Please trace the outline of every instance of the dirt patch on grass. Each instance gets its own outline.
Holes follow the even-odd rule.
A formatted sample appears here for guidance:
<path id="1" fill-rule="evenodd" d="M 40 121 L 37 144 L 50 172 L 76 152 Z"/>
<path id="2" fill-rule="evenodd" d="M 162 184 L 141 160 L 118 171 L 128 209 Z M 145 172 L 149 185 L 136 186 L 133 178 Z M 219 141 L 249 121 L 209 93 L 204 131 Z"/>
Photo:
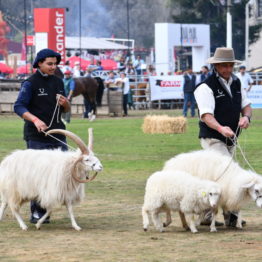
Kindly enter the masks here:
<path id="1" fill-rule="evenodd" d="M 148 232 L 143 232 L 139 203 L 132 204 L 127 198 L 113 204 L 110 200 L 102 199 L 98 201 L 87 200 L 79 207 L 75 208 L 76 219 L 83 229 L 80 233 L 72 229 L 64 208 L 56 210 L 52 216 L 52 224 L 44 225 L 38 232 L 31 223 L 27 232 L 20 231 L 17 223 L 9 213 L 0 224 L 1 235 L 0 239 L 1 261 L 90 261 L 94 262 L 131 261 L 151 262 L 186 261 L 214 261 L 214 257 L 218 261 L 244 261 L 260 261 L 262 254 L 262 226 L 261 211 L 254 207 L 246 209 L 243 213 L 248 224 L 243 230 L 234 230 L 223 227 L 216 233 L 210 233 L 208 227 L 200 227 L 198 235 L 182 230 L 177 214 L 173 214 L 173 222 L 165 233 L 159 233 L 151 226 Z M 22 208 L 23 217 L 28 217 L 28 208 Z"/>

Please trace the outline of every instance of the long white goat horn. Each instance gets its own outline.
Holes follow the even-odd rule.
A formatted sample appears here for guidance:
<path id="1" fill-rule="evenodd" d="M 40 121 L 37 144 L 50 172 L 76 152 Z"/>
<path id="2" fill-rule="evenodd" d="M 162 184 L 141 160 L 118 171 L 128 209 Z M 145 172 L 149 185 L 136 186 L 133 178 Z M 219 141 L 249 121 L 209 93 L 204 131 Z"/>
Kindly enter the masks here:
<path id="1" fill-rule="evenodd" d="M 88 147 L 89 151 L 92 151 L 93 153 L 93 130 L 94 129 L 90 128 L 88 130 Z"/>
<path id="2" fill-rule="evenodd" d="M 83 160 L 83 157 L 82 156 L 77 159 L 76 160 L 74 163 L 72 170 L 72 175 L 75 180 L 79 183 L 86 183 L 90 182 L 95 179 L 98 173 L 97 171 L 91 178 L 81 180 L 77 175 L 77 164 Z"/>
<path id="3" fill-rule="evenodd" d="M 68 137 L 77 144 L 83 155 L 84 154 L 89 154 L 89 151 L 85 144 L 82 140 L 82 139 L 78 137 L 78 136 L 71 132 L 67 130 L 61 129 L 53 129 L 46 132 L 46 135 L 51 134 L 55 134 L 53 133 L 60 134 L 64 135 Z"/>
<path id="4" fill-rule="evenodd" d="M 256 182 L 253 180 L 252 181 L 246 184 L 242 185 L 242 188 L 250 188 L 255 185 Z"/>

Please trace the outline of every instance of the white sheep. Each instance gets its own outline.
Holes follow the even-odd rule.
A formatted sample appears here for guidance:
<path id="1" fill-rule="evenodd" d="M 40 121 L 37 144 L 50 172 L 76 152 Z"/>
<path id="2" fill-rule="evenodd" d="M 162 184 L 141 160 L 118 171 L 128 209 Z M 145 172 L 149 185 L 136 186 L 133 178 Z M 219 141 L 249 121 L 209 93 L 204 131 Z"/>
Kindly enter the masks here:
<path id="1" fill-rule="evenodd" d="M 201 150 L 192 152 L 180 154 L 165 163 L 163 170 L 181 171 L 188 172 L 192 175 L 200 178 L 215 181 L 220 185 L 222 190 L 221 199 L 219 203 L 222 208 L 225 212 L 230 211 L 240 211 L 240 209 L 244 202 L 250 199 L 253 199 L 258 207 L 262 208 L 262 177 L 259 175 L 253 172 L 242 168 L 230 157 L 213 150 Z M 242 220 L 239 212 L 237 227 L 242 228 Z"/>
<path id="2" fill-rule="evenodd" d="M 215 218 L 216 210 L 220 196 L 221 190 L 218 184 L 214 182 L 200 179 L 192 176 L 188 173 L 180 171 L 172 171 L 169 170 L 165 171 L 160 171 L 153 174 L 148 178 L 145 191 L 144 204 L 142 208 L 143 227 L 146 232 L 149 224 L 149 214 L 151 214 L 153 223 L 158 231 L 162 232 L 164 229 L 159 217 L 159 213 L 165 212 L 167 216 L 166 224 L 165 222 L 163 226 L 168 226 L 171 222 L 171 211 L 179 211 L 183 227 L 187 228 L 187 224 L 183 216 L 183 214 L 189 217 L 189 227 L 192 233 L 196 233 L 197 231 L 194 218 L 194 214 L 200 215 L 206 209 L 212 208 L 213 212 L 213 218 L 210 229 L 212 233 L 216 231 L 215 222 Z"/>
<path id="3" fill-rule="evenodd" d="M 2 220 L 7 204 L 16 218 L 21 228 L 26 231 L 28 228 L 22 219 L 19 213 L 19 209 L 23 203 L 32 200 L 38 200 L 42 208 L 46 208 L 47 212 L 36 224 L 36 228 L 40 229 L 41 225 L 46 218 L 51 214 L 53 207 L 61 205 L 66 205 L 71 220 L 72 226 L 75 230 L 81 230 L 75 220 L 72 208 L 72 205 L 82 200 L 85 193 L 84 183 L 93 180 L 95 175 L 89 179 L 87 174 L 91 171 L 102 171 L 102 166 L 97 157 L 95 157 L 92 151 L 93 141 L 92 129 L 89 129 L 89 143 L 88 148 L 80 138 L 71 132 L 65 130 L 55 129 L 47 132 L 48 134 L 57 133 L 65 135 L 73 140 L 77 144 L 79 148 L 76 152 L 70 151 L 64 152 L 60 150 L 35 150 L 31 149 L 23 150 L 18 150 L 5 157 L 0 166 L 0 191 L 2 202 L 0 209 L 0 220 Z"/>

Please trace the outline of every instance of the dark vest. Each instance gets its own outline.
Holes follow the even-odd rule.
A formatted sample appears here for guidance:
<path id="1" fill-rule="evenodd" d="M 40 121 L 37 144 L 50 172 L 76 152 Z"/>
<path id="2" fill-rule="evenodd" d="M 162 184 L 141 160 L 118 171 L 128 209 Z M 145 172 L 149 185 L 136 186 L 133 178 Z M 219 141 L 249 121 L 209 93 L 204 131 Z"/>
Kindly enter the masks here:
<path id="1" fill-rule="evenodd" d="M 195 90 L 196 86 L 195 82 L 196 84 L 196 77 L 195 75 L 191 75 L 191 79 L 187 74 L 185 75 L 184 76 L 184 80 L 183 91 L 187 93 L 193 93 Z"/>
<path id="2" fill-rule="evenodd" d="M 212 75 L 207 78 L 204 82 L 212 89 L 214 95 L 215 103 L 214 118 L 223 126 L 228 126 L 236 133 L 238 127 L 238 123 L 240 118 L 242 97 L 241 94 L 241 88 L 240 79 L 233 77 L 233 81 L 230 87 L 232 96 L 232 98 L 228 93 L 225 87 L 220 83 L 218 78 L 214 72 Z M 232 145 L 231 139 L 228 139 L 215 130 L 208 127 L 205 123 L 200 121 L 199 123 L 200 129 L 199 138 L 215 138 L 220 140 L 224 142 L 228 145 Z M 237 132 L 237 136 L 240 134 Z"/>
<path id="3" fill-rule="evenodd" d="M 55 76 L 50 76 L 44 77 L 38 71 L 26 80 L 31 83 L 32 95 L 30 102 L 28 106 L 28 111 L 42 120 L 48 127 L 51 122 L 52 117 L 57 103 L 56 96 L 58 94 L 64 95 L 64 88 L 62 80 Z M 50 137 L 38 132 L 35 126 L 32 122 L 25 120 L 24 131 L 24 138 L 26 141 L 31 140 L 35 140 L 45 142 L 57 142 L 56 140 Z M 65 126 L 61 120 L 61 112 L 62 108 L 60 107 L 58 118 L 58 122 L 57 119 L 58 110 L 56 110 L 52 125 L 49 129 L 65 129 Z M 65 139 L 65 136 L 55 134 L 55 136 L 60 139 Z"/>

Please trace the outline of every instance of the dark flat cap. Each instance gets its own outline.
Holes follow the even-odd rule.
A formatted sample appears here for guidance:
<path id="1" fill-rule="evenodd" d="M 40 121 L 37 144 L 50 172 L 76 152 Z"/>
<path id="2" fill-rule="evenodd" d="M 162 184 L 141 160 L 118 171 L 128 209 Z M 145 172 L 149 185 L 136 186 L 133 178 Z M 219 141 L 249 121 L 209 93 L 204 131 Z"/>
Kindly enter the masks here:
<path id="1" fill-rule="evenodd" d="M 33 64 L 33 68 L 37 68 L 38 67 L 38 63 L 39 61 L 48 57 L 56 57 L 57 59 L 57 64 L 59 64 L 61 60 L 61 55 L 53 50 L 51 49 L 45 48 L 47 49 L 43 49 L 38 52 L 36 56 Z"/>

